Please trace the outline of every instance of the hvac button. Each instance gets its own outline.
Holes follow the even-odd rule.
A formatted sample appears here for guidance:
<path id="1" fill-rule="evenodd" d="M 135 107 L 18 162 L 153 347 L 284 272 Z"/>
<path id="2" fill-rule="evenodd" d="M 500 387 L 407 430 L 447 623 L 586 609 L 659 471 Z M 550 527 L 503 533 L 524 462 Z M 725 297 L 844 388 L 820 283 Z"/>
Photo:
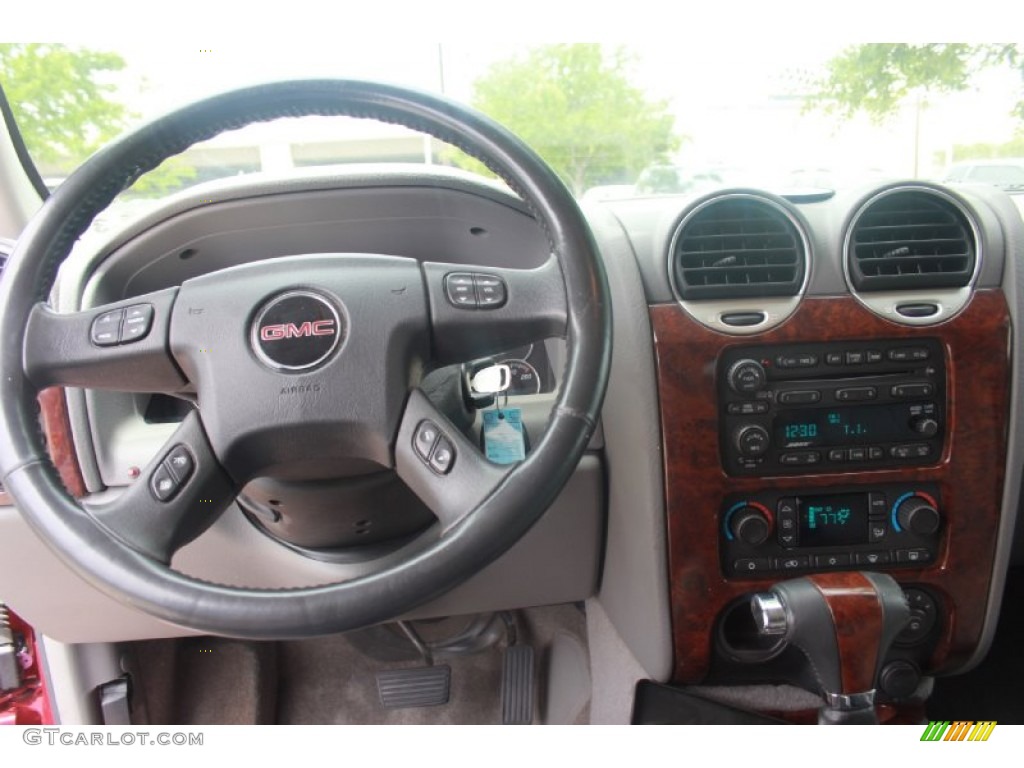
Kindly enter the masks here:
<path id="1" fill-rule="evenodd" d="M 775 560 L 775 568 L 778 570 L 788 571 L 808 568 L 810 565 L 809 556 L 791 556 L 793 557 L 780 558 Z"/>
<path id="2" fill-rule="evenodd" d="M 921 548 L 915 549 L 905 549 L 897 551 L 897 562 L 904 563 L 910 563 L 927 562 L 932 559 L 932 554 L 930 550 Z"/>
<path id="3" fill-rule="evenodd" d="M 858 565 L 868 565 L 873 566 L 891 563 L 891 554 L 887 551 L 878 551 L 876 552 L 860 552 L 855 555 L 855 560 Z"/>
<path id="4" fill-rule="evenodd" d="M 849 566 L 851 562 L 851 556 L 846 553 L 835 553 L 837 554 L 819 555 L 815 555 L 814 562 L 816 567 L 842 567 Z"/>
<path id="5" fill-rule="evenodd" d="M 770 561 L 766 558 L 743 558 L 735 561 L 733 565 L 734 569 L 737 573 L 754 573 L 768 570 Z"/>

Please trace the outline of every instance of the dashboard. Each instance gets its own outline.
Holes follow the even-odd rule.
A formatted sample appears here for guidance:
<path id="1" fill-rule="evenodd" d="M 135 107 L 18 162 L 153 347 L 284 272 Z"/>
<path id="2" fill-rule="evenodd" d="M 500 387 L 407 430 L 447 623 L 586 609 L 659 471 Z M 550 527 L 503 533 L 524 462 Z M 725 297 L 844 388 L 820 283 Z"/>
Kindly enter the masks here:
<path id="1" fill-rule="evenodd" d="M 1024 239 L 1020 210 L 1006 194 L 981 186 L 948 187 L 908 181 L 838 194 L 811 192 L 782 196 L 756 189 L 721 190 L 698 197 L 659 197 L 597 203 L 586 209 L 612 285 L 615 347 L 602 427 L 569 485 L 541 523 L 485 572 L 415 613 L 424 616 L 599 599 L 617 633 L 648 677 L 685 684 L 785 679 L 785 649 L 756 635 L 743 610 L 745 596 L 792 574 L 875 569 L 896 577 L 910 599 L 916 621 L 896 642 L 886 664 L 910 664 L 923 675 L 957 672 L 977 662 L 991 640 L 1013 542 L 1024 438 L 1016 400 L 1022 372 L 1013 337 L 1024 299 L 1018 286 Z M 223 182 L 181 196 L 102 243 L 81 243 L 62 270 L 53 300 L 61 311 L 79 311 L 170 287 L 219 269 L 300 253 L 373 253 L 505 268 L 538 268 L 547 257 L 545 240 L 520 202 L 500 187 L 439 170 L 414 170 Z M 395 541 L 417 535 L 430 521 L 395 477 L 309 488 L 307 483 L 256 482 L 209 532 L 180 552 L 174 567 L 201 578 L 251 586 L 297 586 L 361 573 Z M 101 498 L 129 487 L 193 404 L 186 398 L 72 390 L 46 396 L 43 412 L 54 461 L 75 496 Z M 0 562 L 34 556 L 48 586 L 16 585 L 9 601 L 42 630 L 68 642 L 139 639 L 186 633 L 110 601 L 74 577 L 29 539 L 15 515 L 0 515 Z M 508 400 L 522 408 L 528 433 L 543 433 L 566 350 L 561 339 L 539 339 L 486 362 L 507 363 L 513 376 Z M 425 390 L 452 421 L 479 444 L 480 418 L 451 389 L 466 370 L 429 373 Z"/>

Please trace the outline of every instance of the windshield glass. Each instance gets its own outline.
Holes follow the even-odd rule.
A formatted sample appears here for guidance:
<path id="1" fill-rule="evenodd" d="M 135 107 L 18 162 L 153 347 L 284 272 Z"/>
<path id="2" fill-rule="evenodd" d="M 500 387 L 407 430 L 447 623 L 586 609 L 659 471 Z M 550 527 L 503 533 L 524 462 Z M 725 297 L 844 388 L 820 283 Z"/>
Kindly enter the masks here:
<path id="1" fill-rule="evenodd" d="M 541 153 L 578 197 L 588 200 L 702 193 L 720 186 L 756 186 L 778 191 L 845 188 L 890 179 L 962 180 L 967 183 L 996 183 L 1011 193 L 1019 190 L 1020 165 L 995 166 L 991 159 L 1024 155 L 1024 108 L 1021 103 L 1022 46 L 987 44 L 842 44 L 805 42 L 799 46 L 747 45 L 725 59 L 709 47 L 580 44 L 408 43 L 390 46 L 378 42 L 330 47 L 278 44 L 273 47 L 234 45 L 199 48 L 111 45 L 0 44 L 0 78 L 45 184 L 55 188 L 89 154 L 126 129 L 198 98 L 243 85 L 304 76 L 383 80 L 443 94 L 475 106 L 511 128 Z M 438 141 L 395 126 L 360 120 L 303 118 L 256 125 L 203 142 L 144 177 L 115 205 L 114 217 L 132 216 L 169 194 L 212 180 L 250 174 L 292 174 L 356 163 L 426 163 L 484 172 L 478 163 Z M 972 159 L 988 159 L 987 166 L 955 177 L 957 167 Z"/>

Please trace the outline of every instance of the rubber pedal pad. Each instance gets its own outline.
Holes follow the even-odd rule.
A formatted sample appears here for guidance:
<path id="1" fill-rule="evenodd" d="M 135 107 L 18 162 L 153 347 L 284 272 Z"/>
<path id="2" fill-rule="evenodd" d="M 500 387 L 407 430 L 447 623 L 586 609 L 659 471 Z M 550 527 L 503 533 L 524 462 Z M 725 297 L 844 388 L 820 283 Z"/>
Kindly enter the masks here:
<path id="1" fill-rule="evenodd" d="M 376 676 L 378 692 L 382 706 L 386 709 L 399 709 L 445 705 L 449 702 L 450 692 L 451 669 L 448 664 L 433 666 L 379 671 Z"/>
<path id="2" fill-rule="evenodd" d="M 507 725 L 530 724 L 533 718 L 535 692 L 534 651 L 533 646 L 516 644 L 507 648 L 504 653 L 501 696 L 502 704 L 502 722 Z"/>

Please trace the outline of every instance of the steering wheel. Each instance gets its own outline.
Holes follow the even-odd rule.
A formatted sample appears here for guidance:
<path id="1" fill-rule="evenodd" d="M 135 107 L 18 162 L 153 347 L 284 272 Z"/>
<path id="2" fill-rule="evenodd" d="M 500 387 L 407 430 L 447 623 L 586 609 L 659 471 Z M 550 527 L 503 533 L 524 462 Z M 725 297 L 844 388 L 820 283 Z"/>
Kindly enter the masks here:
<path id="1" fill-rule="evenodd" d="M 595 429 L 609 371 L 612 326 L 607 282 L 592 235 L 569 191 L 536 154 L 509 132 L 480 113 L 437 96 L 368 82 L 313 80 L 260 85 L 200 101 L 135 130 L 94 155 L 58 188 L 26 229 L 8 263 L 0 291 L 0 467 L 4 484 L 37 534 L 82 577 L 114 598 L 177 625 L 209 633 L 256 639 L 297 637 L 349 630 L 390 619 L 452 588 L 502 554 L 537 521 L 569 478 Z M 71 314 L 56 314 L 46 303 L 60 265 L 93 218 L 140 175 L 201 140 L 254 122 L 301 115 L 333 115 L 379 119 L 433 135 L 483 160 L 522 197 L 548 238 L 553 256 L 539 269 L 477 268 L 371 254 L 312 254 L 290 256 L 206 274 L 172 288 Z M 211 584 L 170 568 L 172 554 L 201 533 L 233 502 L 244 483 L 286 464 L 323 477 L 342 462 L 362 460 L 393 469 L 438 517 L 434 538 L 365 576 L 334 584 L 286 590 L 253 589 Z M 194 393 L 198 404 L 135 482 L 112 503 L 82 506 L 66 493 L 49 459 L 38 424 L 37 392 L 54 385 L 141 392 Z M 491 464 L 415 386 L 425 365 L 469 360 L 552 335 L 567 338 L 568 350 L 561 387 L 547 430 L 526 459 L 510 468 Z M 491 304 L 460 306 L 456 298 L 467 274 L 497 287 Z"/>

